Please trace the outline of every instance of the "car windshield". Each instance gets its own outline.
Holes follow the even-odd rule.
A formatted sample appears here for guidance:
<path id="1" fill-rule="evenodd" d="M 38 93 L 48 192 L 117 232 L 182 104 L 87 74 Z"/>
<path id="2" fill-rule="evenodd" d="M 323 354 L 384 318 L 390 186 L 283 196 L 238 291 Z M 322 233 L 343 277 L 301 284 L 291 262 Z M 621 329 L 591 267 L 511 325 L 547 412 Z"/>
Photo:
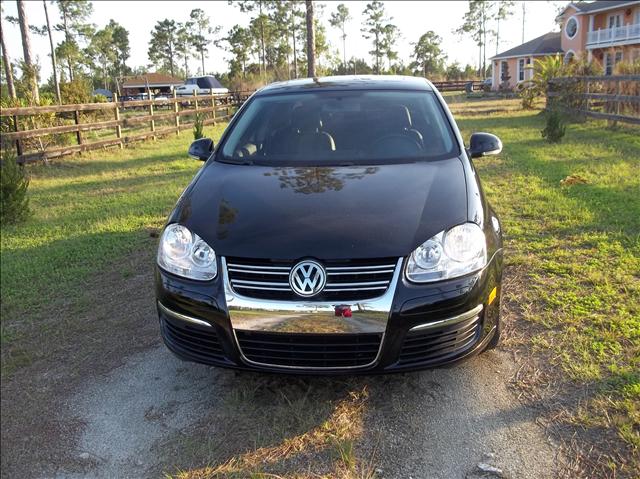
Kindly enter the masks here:
<path id="1" fill-rule="evenodd" d="M 450 126 L 434 93 L 426 91 L 382 91 L 326 91 L 257 96 L 245 108 L 222 146 L 222 160 L 263 164 L 292 164 L 369 163 L 373 162 L 441 159 L 458 154 L 458 147 Z"/>

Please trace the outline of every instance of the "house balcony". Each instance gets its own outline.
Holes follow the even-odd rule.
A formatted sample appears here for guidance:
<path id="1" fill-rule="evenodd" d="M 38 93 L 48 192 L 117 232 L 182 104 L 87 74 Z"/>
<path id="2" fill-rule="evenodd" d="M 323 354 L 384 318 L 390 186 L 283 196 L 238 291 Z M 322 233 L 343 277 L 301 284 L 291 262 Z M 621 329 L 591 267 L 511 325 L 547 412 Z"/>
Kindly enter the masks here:
<path id="1" fill-rule="evenodd" d="M 589 49 L 634 44 L 640 44 L 640 23 L 634 23 L 611 28 L 597 30 L 588 32 L 586 46 Z"/>

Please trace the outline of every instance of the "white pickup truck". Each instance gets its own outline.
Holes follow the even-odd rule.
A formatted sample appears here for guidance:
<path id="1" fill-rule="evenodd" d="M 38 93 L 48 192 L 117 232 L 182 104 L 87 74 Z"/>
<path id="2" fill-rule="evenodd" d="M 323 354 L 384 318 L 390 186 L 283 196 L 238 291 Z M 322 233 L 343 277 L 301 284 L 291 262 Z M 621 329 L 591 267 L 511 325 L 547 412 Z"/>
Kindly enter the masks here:
<path id="1" fill-rule="evenodd" d="M 229 90 L 223 87 L 215 77 L 208 75 L 205 76 L 191 77 L 186 80 L 184 85 L 178 86 L 175 90 L 177 96 L 191 96 L 197 93 L 198 95 L 213 94 L 226 94 Z"/>

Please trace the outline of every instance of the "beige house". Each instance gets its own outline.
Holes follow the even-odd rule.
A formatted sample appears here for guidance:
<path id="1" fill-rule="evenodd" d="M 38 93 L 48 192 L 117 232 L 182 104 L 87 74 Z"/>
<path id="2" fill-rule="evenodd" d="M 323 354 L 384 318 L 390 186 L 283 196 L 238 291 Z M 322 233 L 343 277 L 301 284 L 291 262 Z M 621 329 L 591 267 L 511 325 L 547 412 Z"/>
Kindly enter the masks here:
<path id="1" fill-rule="evenodd" d="M 607 75 L 612 75 L 616 63 L 623 61 L 632 62 L 640 58 L 640 0 L 599 0 L 591 2 L 569 3 L 557 18 L 562 31 L 549 33 L 497 55 L 491 59 L 493 69 L 492 88 L 497 90 L 502 83 L 513 89 L 519 83 L 529 79 L 532 71 L 525 66 L 531 65 L 536 57 L 543 57 L 549 55 L 562 54 L 566 62 L 576 58 L 585 58 L 590 61 L 597 60 L 604 68 Z"/>
<path id="2" fill-rule="evenodd" d="M 551 55 L 562 54 L 563 52 L 561 45 L 561 32 L 551 32 L 513 48 L 491 58 L 492 64 L 492 90 L 498 90 L 502 84 L 509 89 L 513 89 L 519 83 L 530 79 L 533 72 L 531 67 L 536 59 Z"/>

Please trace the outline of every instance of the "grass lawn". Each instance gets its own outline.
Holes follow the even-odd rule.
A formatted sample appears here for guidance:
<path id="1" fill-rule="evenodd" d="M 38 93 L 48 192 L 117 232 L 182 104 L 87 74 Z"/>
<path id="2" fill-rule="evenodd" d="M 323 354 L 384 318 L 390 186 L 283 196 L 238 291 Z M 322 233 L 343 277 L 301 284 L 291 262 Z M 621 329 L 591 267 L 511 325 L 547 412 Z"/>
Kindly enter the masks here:
<path id="1" fill-rule="evenodd" d="M 506 243 L 506 278 L 504 291 L 509 331 L 508 345 L 533 351 L 534 366 L 521 386 L 526 389 L 532 376 L 537 377 L 537 391 L 544 391 L 552 382 L 561 425 L 575 428 L 585 441 L 595 446 L 594 457 L 601 451 L 612 454 L 613 458 L 599 458 L 600 466 L 611 473 L 625 464 L 627 472 L 640 465 L 638 454 L 640 450 L 640 135 L 637 129 L 610 130 L 602 121 L 570 124 L 564 142 L 556 145 L 547 144 L 539 137 L 544 121 L 538 113 L 519 112 L 493 115 L 488 118 L 458 117 L 465 139 L 474 131 L 490 131 L 500 136 L 505 146 L 503 155 L 475 160 L 487 195 L 502 219 Z M 563 184 L 562 179 L 574 174 L 586 183 Z"/>
<path id="2" fill-rule="evenodd" d="M 122 259 L 125 266 L 124 275 L 136 273 L 126 270 L 126 258 L 137 251 L 152 232 L 161 227 L 181 192 L 202 164 L 188 157 L 186 152 L 193 135 L 189 130 L 180 134 L 122 150 L 95 151 L 79 156 L 68 156 L 50 164 L 29 166 L 30 182 L 30 204 L 34 215 L 24 224 L 3 228 L 1 238 L 1 273 L 2 293 L 1 314 L 3 359 L 7 359 L 4 349 L 32 317 L 36 317 L 53 304 L 81 299 L 82 284 L 93 275 L 98 275 L 109 265 Z M 205 128 L 205 133 L 217 140 L 224 128 L 223 124 Z M 3 372 L 13 368 L 11 360 L 2 363 Z M 21 316 L 20 322 L 12 319 Z"/>
<path id="3" fill-rule="evenodd" d="M 570 125 L 563 143 L 551 146 L 540 138 L 543 120 L 537 112 L 507 111 L 479 116 L 470 112 L 471 102 L 455 110 L 465 139 L 474 131 L 490 131 L 500 136 L 505 146 L 503 155 L 475 160 L 489 199 L 502 218 L 506 242 L 506 276 L 503 299 L 507 324 L 505 346 L 519 353 L 530 353 L 530 373 L 520 381 L 529 398 L 544 397 L 544 391 L 554 390 L 554 423 L 560 425 L 565 438 L 577 432 L 577 440 L 585 449 L 593 445 L 599 467 L 610 472 L 640 467 L 640 216 L 640 134 L 631 129 L 608 130 L 602 122 L 590 122 Z M 29 365 L 29 332 L 53 304 L 66 303 L 82 309 L 82 284 L 120 261 L 123 275 L 134 274 L 127 259 L 148 246 L 148 236 L 160 228 L 180 193 L 201 165 L 185 155 L 192 133 L 187 132 L 120 151 L 94 152 L 77 157 L 65 157 L 49 165 L 30 166 L 30 201 L 34 214 L 26 224 L 1 229 L 2 324 L 2 376 Z M 578 175 L 586 183 L 560 184 L 568 175 Z M 215 140 L 221 135 L 223 124 L 206 130 Z M 24 356 L 16 354 L 16 347 L 26 352 Z M 516 104 L 509 99 L 508 110 Z"/>

